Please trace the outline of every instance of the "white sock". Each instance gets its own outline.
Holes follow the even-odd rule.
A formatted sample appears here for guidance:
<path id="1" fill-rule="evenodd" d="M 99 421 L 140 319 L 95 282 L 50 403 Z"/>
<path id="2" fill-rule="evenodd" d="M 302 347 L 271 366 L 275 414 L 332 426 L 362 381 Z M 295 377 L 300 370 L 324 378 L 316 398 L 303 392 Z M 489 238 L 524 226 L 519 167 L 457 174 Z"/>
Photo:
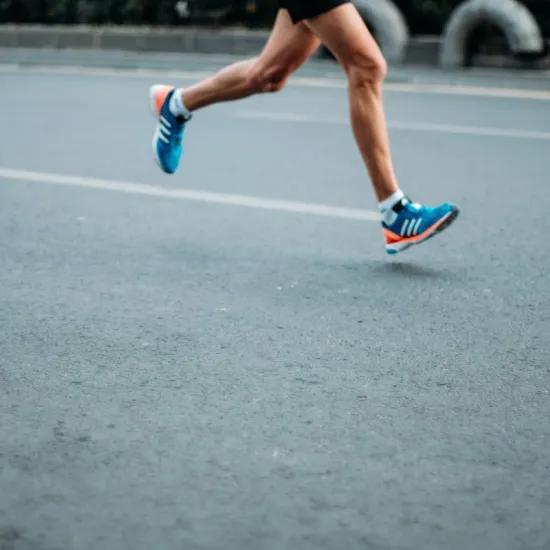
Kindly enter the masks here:
<path id="1" fill-rule="evenodd" d="M 402 199 L 403 199 L 405 195 L 401 189 L 399 189 L 382 201 L 378 203 L 379 210 L 382 215 L 382 219 L 387 225 L 391 225 L 396 219 L 397 215 L 392 209 L 394 205 Z"/>
<path id="2" fill-rule="evenodd" d="M 183 88 L 179 88 L 174 90 L 169 103 L 169 108 L 171 113 L 175 116 L 183 116 L 187 120 L 191 118 L 191 113 L 184 104 L 183 99 Z"/>

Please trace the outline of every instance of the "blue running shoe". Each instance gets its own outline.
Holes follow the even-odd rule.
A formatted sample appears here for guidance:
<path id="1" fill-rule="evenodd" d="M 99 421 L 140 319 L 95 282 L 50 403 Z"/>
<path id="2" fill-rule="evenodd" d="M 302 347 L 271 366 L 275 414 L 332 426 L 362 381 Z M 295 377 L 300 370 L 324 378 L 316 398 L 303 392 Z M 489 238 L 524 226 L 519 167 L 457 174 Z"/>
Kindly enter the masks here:
<path id="1" fill-rule="evenodd" d="M 185 124 L 192 117 L 175 116 L 170 112 L 169 105 L 170 99 L 174 91 L 174 87 L 163 85 L 155 85 L 150 88 L 150 103 L 151 109 L 154 115 L 158 120 L 157 126 L 153 138 L 153 149 L 157 163 L 163 171 L 169 174 L 173 174 L 177 170 L 183 151 L 182 144 Z"/>
<path id="2" fill-rule="evenodd" d="M 412 202 L 406 196 L 392 208 L 390 216 L 390 224 L 382 222 L 383 229 L 386 242 L 385 248 L 387 253 L 392 255 L 407 249 L 411 246 L 423 242 L 444 230 L 455 220 L 459 213 L 459 209 L 451 203 L 444 203 L 434 208 Z"/>

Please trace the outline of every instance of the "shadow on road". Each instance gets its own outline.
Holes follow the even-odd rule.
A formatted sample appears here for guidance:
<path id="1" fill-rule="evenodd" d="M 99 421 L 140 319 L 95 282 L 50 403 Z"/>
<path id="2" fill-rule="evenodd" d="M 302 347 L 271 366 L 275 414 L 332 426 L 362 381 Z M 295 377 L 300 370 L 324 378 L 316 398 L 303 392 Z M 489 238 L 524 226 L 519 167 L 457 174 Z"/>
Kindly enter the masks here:
<path id="1" fill-rule="evenodd" d="M 374 261 L 370 260 L 368 263 L 356 264 L 346 264 L 344 266 L 362 271 L 366 271 L 387 277 L 400 278 L 427 279 L 453 279 L 457 276 L 456 272 L 445 269 L 440 269 L 433 267 L 429 267 L 409 262 L 399 261 Z"/>

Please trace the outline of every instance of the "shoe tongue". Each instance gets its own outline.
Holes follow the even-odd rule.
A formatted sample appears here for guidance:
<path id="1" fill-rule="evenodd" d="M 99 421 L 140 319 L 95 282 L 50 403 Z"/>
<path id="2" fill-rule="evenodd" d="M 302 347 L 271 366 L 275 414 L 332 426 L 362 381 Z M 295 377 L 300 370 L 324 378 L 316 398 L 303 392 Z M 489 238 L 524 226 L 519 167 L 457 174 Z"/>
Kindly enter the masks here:
<path id="1" fill-rule="evenodd" d="M 398 213 L 402 210 L 411 202 L 409 198 L 405 196 L 397 202 L 392 208 L 392 210 L 396 213 Z"/>

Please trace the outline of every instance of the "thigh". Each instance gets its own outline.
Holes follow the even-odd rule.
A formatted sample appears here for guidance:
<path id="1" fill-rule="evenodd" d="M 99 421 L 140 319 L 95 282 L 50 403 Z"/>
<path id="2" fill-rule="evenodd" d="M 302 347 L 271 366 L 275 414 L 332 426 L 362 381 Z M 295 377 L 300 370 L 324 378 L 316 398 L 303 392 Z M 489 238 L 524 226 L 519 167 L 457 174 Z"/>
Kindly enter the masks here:
<path id="1" fill-rule="evenodd" d="M 383 56 L 376 42 L 353 4 L 349 3 L 339 6 L 314 18 L 306 20 L 305 23 L 312 31 L 333 54 L 344 67 L 357 55 L 370 57 L 375 61 L 383 62 Z"/>
<path id="2" fill-rule="evenodd" d="M 320 39 L 302 22 L 295 24 L 292 21 L 288 11 L 285 9 L 279 9 L 277 16 L 272 32 L 258 60 L 265 69 L 273 69 L 277 68 L 282 69 L 293 70 L 297 68 L 306 61 L 309 57 L 320 45 Z"/>

